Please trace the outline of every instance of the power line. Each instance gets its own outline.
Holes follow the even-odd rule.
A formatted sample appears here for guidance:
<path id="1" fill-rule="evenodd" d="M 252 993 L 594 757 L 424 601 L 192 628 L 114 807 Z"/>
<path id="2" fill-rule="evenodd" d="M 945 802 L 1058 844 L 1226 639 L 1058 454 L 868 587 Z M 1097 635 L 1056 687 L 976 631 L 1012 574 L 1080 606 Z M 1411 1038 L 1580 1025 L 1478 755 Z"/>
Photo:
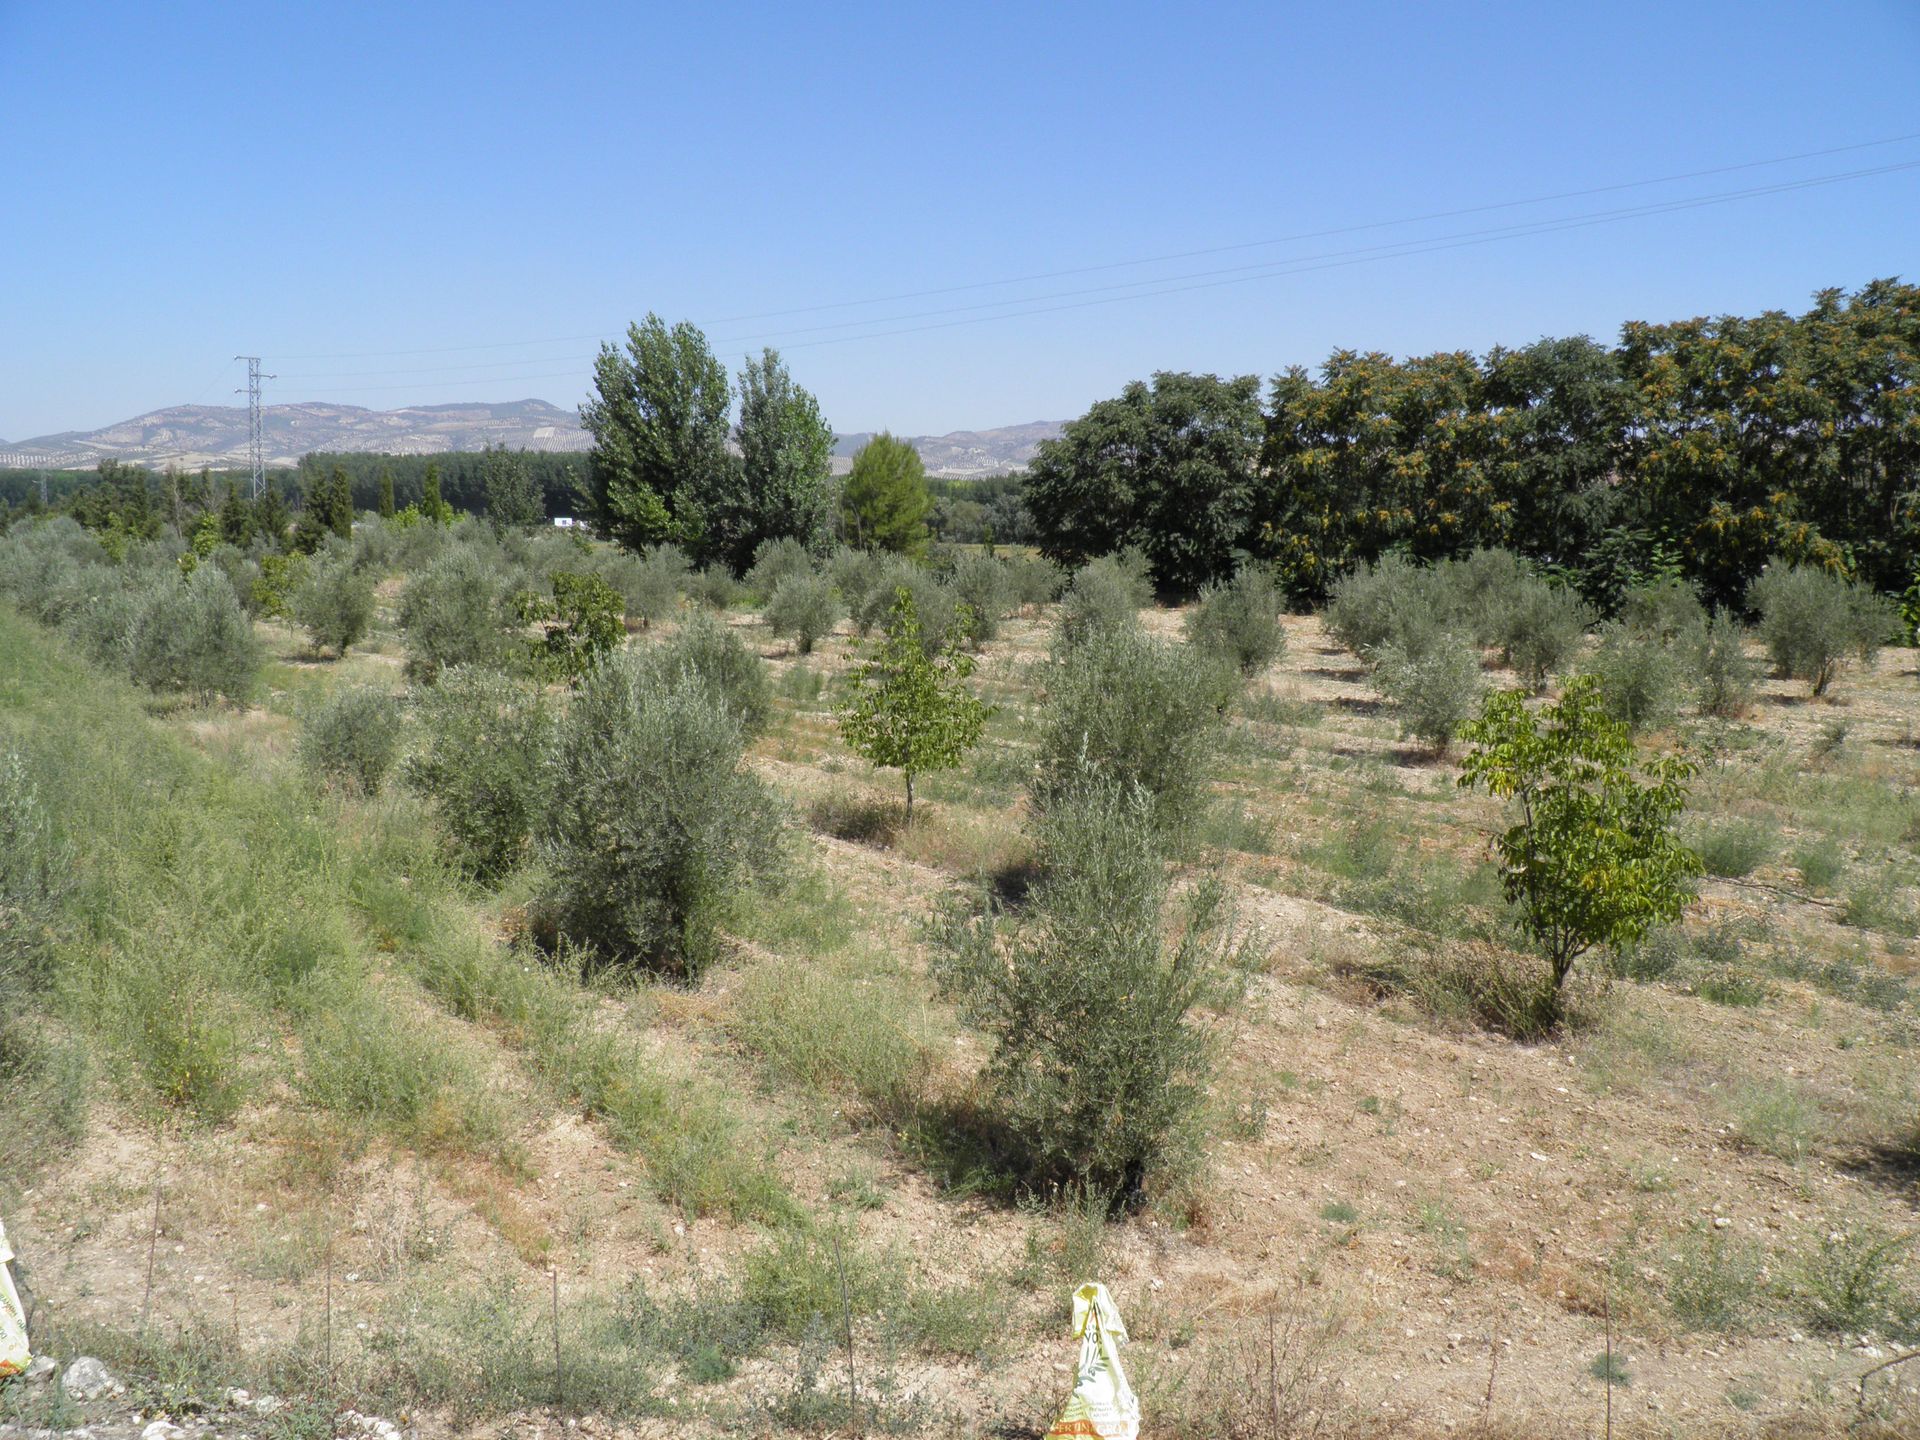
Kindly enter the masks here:
<path id="1" fill-rule="evenodd" d="M 1920 159 L 1766 185 L 1411 240 L 1150 279 L 810 327 L 723 337 L 713 343 L 722 345 L 855 328 L 861 333 L 787 342 L 784 348 L 799 349 L 1012 319 L 1246 283 L 1629 221 L 1919 169 Z M 580 365 L 564 371 L 492 376 L 471 380 L 346 387 L 352 393 L 418 389 L 420 384 L 486 385 L 578 376 Z M 312 373 L 300 378 L 350 380 L 362 375 L 439 374 L 457 367 L 426 367 L 418 370 L 343 372 L 331 377 Z M 901 321 L 932 320 L 936 323 L 900 325 Z M 969 318 L 940 319 L 957 313 Z M 999 313 L 971 314 L 984 309 Z"/>
<path id="2" fill-rule="evenodd" d="M 1298 233 L 1293 235 L 1053 270 L 993 280 L 983 280 L 864 298 L 722 317 L 712 322 L 717 325 L 902 301 L 1174 261 L 1471 215 L 1708 177 L 1893 145 L 1920 138 L 1920 131 L 1906 134 L 1708 168 L 1555 193 Z M 605 330 L 590 333 L 535 339 L 381 351 L 329 352 L 276 355 L 279 360 L 375 359 L 530 347 L 607 339 Z"/>

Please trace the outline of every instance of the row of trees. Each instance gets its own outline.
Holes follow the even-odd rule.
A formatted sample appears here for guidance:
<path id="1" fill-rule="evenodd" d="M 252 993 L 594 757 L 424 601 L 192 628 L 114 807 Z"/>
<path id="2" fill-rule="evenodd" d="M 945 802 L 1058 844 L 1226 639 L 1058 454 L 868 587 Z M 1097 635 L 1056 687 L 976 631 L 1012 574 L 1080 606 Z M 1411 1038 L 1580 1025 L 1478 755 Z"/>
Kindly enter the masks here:
<path id="1" fill-rule="evenodd" d="M 1379 352 L 1336 351 L 1316 375 L 1297 365 L 1274 378 L 1263 397 L 1257 378 L 1161 373 L 1097 405 L 1039 451 L 1024 493 L 1044 553 L 1067 565 L 1136 545 L 1148 555 L 1158 584 L 1179 591 L 1228 576 L 1247 556 L 1272 563 L 1296 601 L 1319 601 L 1339 573 L 1393 551 L 1432 561 L 1498 545 L 1565 574 L 1606 608 L 1634 581 L 1672 568 L 1696 583 L 1712 603 L 1736 603 L 1771 555 L 1859 577 L 1883 592 L 1906 588 L 1920 547 L 1920 288 L 1888 278 L 1854 292 L 1822 291 L 1809 311 L 1626 325 L 1612 349 L 1585 337 L 1543 339 L 1522 349 L 1442 353 L 1400 361 Z"/>
<path id="2" fill-rule="evenodd" d="M 740 574 L 765 543 L 790 538 L 814 553 L 826 549 L 839 528 L 859 547 L 912 555 L 925 551 L 932 503 L 922 463 L 910 444 L 882 433 L 861 450 L 837 495 L 831 468 L 833 434 L 812 394 L 796 383 L 775 350 L 747 360 L 733 384 L 699 328 L 685 321 L 672 326 L 653 314 L 629 328 L 625 346 L 604 345 L 595 363 L 594 396 L 581 407 L 582 421 L 595 439 L 588 466 L 588 491 L 597 526 L 629 550 L 675 543 L 701 564 L 721 562 Z"/>

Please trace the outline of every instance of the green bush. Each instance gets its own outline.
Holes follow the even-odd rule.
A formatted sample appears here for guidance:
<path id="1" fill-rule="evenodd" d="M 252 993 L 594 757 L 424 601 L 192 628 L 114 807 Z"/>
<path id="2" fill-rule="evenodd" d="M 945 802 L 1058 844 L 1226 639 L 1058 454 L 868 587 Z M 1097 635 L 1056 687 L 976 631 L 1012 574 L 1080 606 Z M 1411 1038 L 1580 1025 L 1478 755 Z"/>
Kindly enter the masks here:
<path id="1" fill-rule="evenodd" d="M 551 745 L 552 718 L 542 695 L 533 687 L 495 670 L 456 666 L 442 673 L 438 683 L 416 695 L 421 744 L 403 770 L 408 785 L 428 797 L 455 844 L 462 866 L 482 880 L 493 880 L 511 870 L 524 854 L 546 804 L 544 764 Z"/>
<path id="2" fill-rule="evenodd" d="M 1517 595 L 1532 577 L 1524 561 L 1509 550 L 1480 547 L 1462 559 L 1444 561 L 1435 567 L 1435 615 L 1448 627 L 1470 635 L 1481 648 L 1499 643 L 1501 622 Z"/>
<path id="3" fill-rule="evenodd" d="M 1827 1334 L 1882 1334 L 1898 1325 L 1895 1308 L 1901 1294 L 1900 1269 L 1916 1237 L 1910 1233 L 1890 1233 L 1869 1225 L 1852 1230 L 1830 1230 L 1804 1258 L 1794 1287 L 1805 1319 L 1816 1329 Z"/>
<path id="4" fill-rule="evenodd" d="M 251 692 L 261 653 L 248 618 L 225 575 L 216 567 L 202 566 L 183 581 L 153 589 L 135 620 L 129 637 L 131 674 L 136 681 L 158 691 L 183 693 L 201 702 L 219 696 L 238 701 Z"/>
<path id="5" fill-rule="evenodd" d="M 1750 706 L 1757 688 L 1757 669 L 1744 649 L 1745 631 L 1735 615 L 1723 610 L 1715 612 L 1700 633 L 1696 653 L 1694 686 L 1696 701 L 1702 714 L 1725 719 L 1740 718 Z"/>
<path id="6" fill-rule="evenodd" d="M 755 552 L 753 561 L 744 578 L 746 588 L 753 598 L 764 604 L 771 600 L 781 581 L 796 576 L 815 574 L 815 557 L 797 540 L 787 535 L 762 542 Z"/>
<path id="7" fill-rule="evenodd" d="M 371 687 L 350 687 L 332 693 L 304 716 L 297 750 L 302 764 L 318 779 L 368 795 L 376 794 L 395 760 L 400 746 L 402 717 L 398 703 L 387 693 Z"/>
<path id="8" fill-rule="evenodd" d="M 457 666 L 497 666 L 506 658 L 507 644 L 504 598 L 498 576 L 473 547 L 462 545 L 448 548 L 408 584 L 403 594 L 399 618 L 407 649 L 406 672 L 410 679 L 430 683 L 444 670 Z"/>
<path id="9" fill-rule="evenodd" d="M 1565 668 L 1577 652 L 1593 617 L 1590 609 L 1573 590 L 1531 578 L 1516 588 L 1492 628 L 1504 662 L 1516 671 L 1529 690 L 1538 693 L 1552 675 Z"/>
<path id="10" fill-rule="evenodd" d="M 1708 616 L 1695 589 L 1683 579 L 1671 577 L 1637 586 L 1627 591 L 1623 598 L 1618 617 L 1624 624 L 1636 630 L 1685 647 L 1697 646 L 1707 626 Z"/>
<path id="11" fill-rule="evenodd" d="M 1610 717 L 1626 725 L 1633 732 L 1661 728 L 1676 716 L 1680 704 L 1683 664 L 1678 642 L 1622 618 L 1601 625 L 1597 647 L 1585 667 L 1597 679 L 1603 708 Z"/>
<path id="12" fill-rule="evenodd" d="M 911 595 L 925 653 L 930 656 L 943 652 L 957 638 L 958 604 L 954 591 L 928 569 L 907 557 L 887 558 L 876 581 L 863 597 L 854 617 L 856 628 L 863 638 L 877 628 L 884 631 L 892 615 L 899 590 L 904 589 Z"/>
<path id="13" fill-rule="evenodd" d="M 1182 844 L 1202 815 L 1207 797 L 1208 767 L 1219 738 L 1222 711 L 1236 689 L 1232 670 L 1188 647 L 1151 639 L 1134 625 L 1089 633 L 1050 674 L 1038 748 L 1033 797 L 1042 809 L 1050 808 L 1089 779 L 1142 788 L 1153 800 L 1154 815 L 1174 844 Z"/>
<path id="14" fill-rule="evenodd" d="M 1062 595 L 1057 647 L 1070 651 L 1095 636 L 1139 627 L 1138 611 L 1152 600 L 1152 589 L 1143 575 L 1118 557 L 1108 556 L 1093 560 L 1074 573 Z"/>
<path id="15" fill-rule="evenodd" d="M 725 611 L 737 602 L 743 589 L 725 563 L 713 562 L 690 575 L 686 582 L 687 596 L 700 604 L 716 611 Z"/>
<path id="16" fill-rule="evenodd" d="M 589 673 L 561 724 L 554 753 L 552 802 L 542 836 L 552 882 L 543 900 L 559 933 L 605 957 L 691 978 L 703 971 L 717 954 L 719 920 L 728 897 L 751 878 L 772 870 L 780 828 L 775 803 L 762 782 L 743 765 L 740 723 L 706 686 L 669 685 L 654 668 L 618 656 Z"/>
<path id="17" fill-rule="evenodd" d="M 624 614 L 644 628 L 674 613 L 680 594 L 691 586 L 689 559 L 677 546 L 662 544 L 638 556 L 621 550 L 605 549 L 594 552 L 591 570 L 619 593 Z"/>
<path id="18" fill-rule="evenodd" d="M 1886 602 L 1866 587 L 1815 567 L 1793 565 L 1776 559 L 1754 580 L 1747 593 L 1747 604 L 1759 614 L 1758 631 L 1778 676 L 1806 681 L 1813 696 L 1824 694 L 1849 658 L 1867 664 L 1893 631 L 1894 619 Z"/>
<path id="19" fill-rule="evenodd" d="M 1279 619 L 1284 601 L 1268 570 L 1249 566 L 1239 571 L 1228 583 L 1203 590 L 1197 606 L 1187 617 L 1186 630 L 1189 643 L 1237 667 L 1243 675 L 1254 676 L 1286 652 L 1286 635 Z"/>
<path id="20" fill-rule="evenodd" d="M 1052 603 L 1060 597 L 1067 580 L 1065 572 L 1055 563 L 1040 556 L 1022 555 L 1008 562 L 1008 573 L 1017 603 L 1024 608 Z"/>
<path id="21" fill-rule="evenodd" d="M 673 636 L 636 655 L 636 663 L 650 670 L 670 687 L 696 683 L 715 696 L 738 722 L 746 740 L 763 733 L 772 719 L 773 700 L 766 662 L 750 651 L 726 623 L 710 615 L 693 615 L 683 622 Z"/>
<path id="22" fill-rule="evenodd" d="M 297 553 L 269 553 L 260 558 L 257 573 L 245 598 L 248 611 L 254 616 L 268 618 L 291 618 L 293 601 L 306 577 L 310 559 L 306 555 Z"/>
<path id="23" fill-rule="evenodd" d="M 547 621 L 540 636 L 529 643 L 536 671 L 561 679 L 574 680 L 619 646 L 625 635 L 622 595 L 601 575 L 557 571 L 552 576 L 552 601 L 550 607 L 524 595 L 526 618 Z"/>
<path id="24" fill-rule="evenodd" d="M 965 638 L 973 644 L 984 644 L 996 638 L 1001 623 L 1018 602 L 1009 568 L 1003 561 L 991 555 L 975 551 L 962 553 L 955 561 L 950 582 L 957 604 L 966 609 Z"/>
<path id="25" fill-rule="evenodd" d="M 374 576 L 355 569 L 351 554 L 316 558 L 290 601 L 290 613 L 295 622 L 306 631 L 315 651 L 330 650 L 340 656 L 366 635 L 374 615 Z"/>
<path id="26" fill-rule="evenodd" d="M 1195 1010 L 1227 1003 L 1238 964 L 1221 889 L 1209 881 L 1189 892 L 1179 923 L 1169 928 L 1169 878 L 1160 856 L 1153 801 L 1138 788 L 1103 779 L 1076 787 L 1051 807 L 1041 825 L 1042 873 L 1017 921 L 993 910 L 977 919 L 950 918 L 936 965 L 941 985 L 988 1034 L 994 1049 L 985 1071 L 996 1115 L 1009 1136 L 1008 1157 L 1017 1180 L 1042 1193 L 1072 1184 L 1097 1189 L 1124 1207 L 1137 1203 L 1149 1178 L 1184 1172 L 1196 1156 L 1213 1061 L 1213 1043 Z"/>
<path id="27" fill-rule="evenodd" d="M 1423 570 L 1399 553 L 1387 553 L 1371 564 L 1364 564 L 1344 574 L 1331 586 L 1323 624 L 1335 641 L 1360 658 L 1369 658 L 1375 649 L 1391 641 L 1399 641 L 1406 648 L 1402 630 L 1417 617 L 1440 619 L 1440 596 L 1432 572 Z"/>
<path id="28" fill-rule="evenodd" d="M 1461 725 L 1472 716 L 1486 687 L 1477 646 L 1464 636 L 1448 633 L 1427 644 L 1422 651 L 1410 652 L 1391 640 L 1374 650 L 1373 683 L 1395 709 L 1402 736 L 1419 740 L 1436 754 L 1444 754 Z"/>
<path id="29" fill-rule="evenodd" d="M 831 634 L 843 613 L 840 597 L 827 577 L 808 570 L 785 575 L 776 582 L 766 604 L 765 617 L 775 637 L 791 637 L 799 654 L 810 654 L 819 639 Z"/>
<path id="30" fill-rule="evenodd" d="M 71 857 L 55 836 L 52 815 L 23 756 L 16 750 L 0 751 L 0 993 L 15 994 L 14 985 L 37 977 L 54 936 L 59 902 L 68 885 L 67 872 Z M 0 1007 L 0 1026 L 5 1024 L 5 1007 Z"/>
<path id="31" fill-rule="evenodd" d="M 1700 857 L 1706 873 L 1720 878 L 1744 878 L 1772 858 L 1776 848 L 1775 832 L 1763 822 L 1745 819 L 1736 819 L 1724 824 L 1700 829 L 1690 837 L 1690 845 Z"/>
<path id="32" fill-rule="evenodd" d="M 869 598 L 883 582 L 892 562 L 881 552 L 845 546 L 841 546 L 833 552 L 827 563 L 827 572 L 848 606 L 863 635 L 871 628 L 871 623 L 861 620 L 867 609 Z"/>

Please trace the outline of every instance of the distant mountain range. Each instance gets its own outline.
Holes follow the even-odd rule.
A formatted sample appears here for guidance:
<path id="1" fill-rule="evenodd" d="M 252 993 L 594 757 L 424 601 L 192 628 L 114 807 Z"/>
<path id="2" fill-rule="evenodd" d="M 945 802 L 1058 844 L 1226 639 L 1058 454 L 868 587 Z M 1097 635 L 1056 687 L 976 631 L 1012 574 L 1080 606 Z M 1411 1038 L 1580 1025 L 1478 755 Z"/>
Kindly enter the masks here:
<path id="1" fill-rule="evenodd" d="M 490 444 L 541 451 L 584 452 L 591 443 L 575 412 L 532 399 L 511 402 L 417 406 L 385 411 L 321 402 L 269 405 L 262 409 L 267 464 L 288 467 L 314 451 L 419 454 L 477 451 Z M 97 430 L 60 432 L 11 443 L 0 441 L 0 468 L 85 468 L 107 458 L 155 466 L 242 468 L 248 463 L 248 419 L 245 407 L 181 406 L 155 411 Z M 1039 441 L 1062 433 L 1059 422 L 1037 422 L 994 429 L 908 437 L 934 476 L 971 478 L 1025 468 Z M 836 437 L 834 469 L 843 473 L 872 431 Z"/>

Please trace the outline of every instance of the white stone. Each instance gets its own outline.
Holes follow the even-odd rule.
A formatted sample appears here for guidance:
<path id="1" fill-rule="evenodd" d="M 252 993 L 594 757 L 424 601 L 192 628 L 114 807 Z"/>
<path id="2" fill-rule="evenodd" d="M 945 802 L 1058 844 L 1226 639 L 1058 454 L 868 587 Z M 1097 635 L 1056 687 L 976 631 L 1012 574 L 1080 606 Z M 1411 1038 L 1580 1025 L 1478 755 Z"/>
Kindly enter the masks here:
<path id="1" fill-rule="evenodd" d="M 62 1378 L 62 1385 L 66 1393 L 75 1400 L 90 1401 L 118 1392 L 123 1388 L 118 1380 L 97 1357 L 83 1356 L 75 1359 L 67 1366 Z"/>

